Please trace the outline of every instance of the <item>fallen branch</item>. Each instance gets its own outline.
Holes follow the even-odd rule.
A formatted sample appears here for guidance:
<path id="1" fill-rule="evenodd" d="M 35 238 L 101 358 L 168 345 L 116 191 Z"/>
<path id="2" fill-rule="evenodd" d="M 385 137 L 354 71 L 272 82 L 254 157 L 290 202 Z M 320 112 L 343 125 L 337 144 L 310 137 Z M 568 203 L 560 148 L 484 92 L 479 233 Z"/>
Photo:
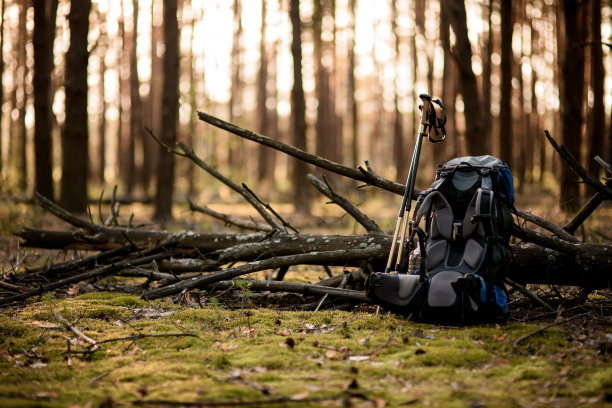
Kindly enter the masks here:
<path id="1" fill-rule="evenodd" d="M 541 227 L 547 230 L 555 235 L 559 238 L 572 243 L 578 243 L 580 242 L 577 238 L 573 236 L 573 232 L 566 229 L 560 227 L 548 221 L 529 212 L 517 209 L 517 215 L 521 218 L 525 220 Z"/>
<path id="2" fill-rule="evenodd" d="M 256 261 L 243 265 L 223 270 L 203 276 L 196 277 L 161 288 L 156 289 L 146 292 L 142 297 L 145 299 L 156 299 L 181 293 L 184 293 L 190 290 L 203 287 L 219 281 L 230 279 L 243 275 L 258 271 L 272 269 L 284 266 L 306 264 L 326 264 L 326 263 L 370 258 L 378 254 L 379 249 L 375 245 L 368 248 L 356 250 L 339 250 L 324 252 L 314 252 L 305 254 L 284 256 L 275 257 L 260 261 Z"/>
<path id="3" fill-rule="evenodd" d="M 284 229 L 266 210 L 257 199 L 254 198 L 243 186 L 239 186 L 210 166 L 197 156 L 193 150 L 181 142 L 176 143 L 184 153 L 184 156 L 188 157 L 193 163 L 213 176 L 242 196 L 262 217 L 274 230 L 280 231 Z"/>
<path id="4" fill-rule="evenodd" d="M 239 279 L 245 282 L 247 287 L 251 290 L 261 291 L 284 292 L 302 293 L 308 295 L 324 295 L 343 298 L 348 300 L 355 301 L 362 303 L 370 303 L 370 299 L 366 295 L 364 291 L 360 291 L 319 285 L 294 282 L 274 281 L 267 281 L 244 279 Z M 207 290 L 214 290 L 221 289 L 225 290 L 236 287 L 237 289 L 236 279 L 217 282 L 204 287 Z"/>
<path id="5" fill-rule="evenodd" d="M 95 339 L 91 338 L 78 329 L 73 325 L 69 323 L 66 319 L 59 314 L 54 311 L 51 311 L 52 316 L 59 322 L 63 324 L 67 328 L 75 334 L 75 335 L 91 345 L 92 346 L 88 349 L 88 353 L 93 353 L 99 349 L 99 343 Z"/>
<path id="6" fill-rule="evenodd" d="M 259 223 L 251 219 L 248 220 L 225 214 L 220 213 L 209 208 L 210 207 L 196 205 L 192 201 L 188 199 L 189 208 L 192 211 L 200 212 L 222 221 L 227 225 L 235 226 L 240 228 L 257 231 L 270 232 L 274 230 L 267 224 Z"/>
<path id="7" fill-rule="evenodd" d="M 255 133 L 198 110 L 197 114 L 199 119 L 221 129 L 225 130 L 242 138 L 250 140 L 277 150 L 326 170 L 360 181 L 376 186 L 399 195 L 403 195 L 405 190 L 405 186 L 401 184 L 384 179 L 372 174 L 370 175 L 368 170 L 361 170 L 355 169 L 342 165 L 307 152 L 269 137 Z M 418 194 L 415 190 L 415 199 Z"/>
<path id="8" fill-rule="evenodd" d="M 127 267 L 135 266 L 149 263 L 153 261 L 168 258 L 179 253 L 175 250 L 166 251 L 152 255 L 129 259 L 113 264 L 105 266 L 77 275 L 45 285 L 33 290 L 7 297 L 0 298 L 0 305 L 7 304 L 18 301 L 22 301 L 31 297 L 40 295 L 46 292 L 54 290 L 74 284 L 85 280 L 107 276 Z"/>
<path id="9" fill-rule="evenodd" d="M 360 224 L 364 227 L 369 234 L 384 234 L 384 232 L 379 228 L 377 224 L 368 217 L 347 199 L 335 193 L 327 181 L 324 183 L 311 174 L 306 175 L 311 184 L 323 194 L 332 200 L 332 202 L 340 206 Z"/>
<path id="10" fill-rule="evenodd" d="M 506 277 L 505 282 L 533 301 L 535 303 L 550 312 L 554 312 L 555 309 L 538 297 L 532 292 L 523 286 L 507 278 Z"/>
<path id="11" fill-rule="evenodd" d="M 367 397 L 360 393 L 345 391 L 338 394 L 328 396 L 300 398 L 286 397 L 267 398 L 258 400 L 246 400 L 240 399 L 228 401 L 223 401 L 207 400 L 187 402 L 183 401 L 161 400 L 138 400 L 133 402 L 134 405 L 145 406 L 183 407 L 190 408 L 206 407 L 263 406 L 261 407 L 280 404 L 287 406 L 298 404 L 307 404 L 320 403 L 328 401 L 332 401 L 343 400 L 342 406 L 351 406 L 348 399 L 352 398 L 356 398 L 367 401 L 372 401 Z"/>
<path id="12" fill-rule="evenodd" d="M 546 137 L 553 147 L 560 155 L 563 159 L 576 173 L 584 182 L 587 185 L 603 195 L 605 199 L 612 200 L 612 188 L 609 187 L 603 184 L 595 177 L 587 171 L 571 153 L 562 144 L 560 147 L 547 130 L 545 132 Z"/>
<path id="13" fill-rule="evenodd" d="M 582 317 L 590 313 L 585 313 L 577 315 L 567 318 L 563 319 L 559 315 L 556 320 L 553 322 L 537 329 L 520 337 L 513 341 L 512 346 L 513 348 L 517 348 L 520 343 L 532 336 L 543 332 L 548 329 L 570 321 L 575 319 L 579 317 Z"/>

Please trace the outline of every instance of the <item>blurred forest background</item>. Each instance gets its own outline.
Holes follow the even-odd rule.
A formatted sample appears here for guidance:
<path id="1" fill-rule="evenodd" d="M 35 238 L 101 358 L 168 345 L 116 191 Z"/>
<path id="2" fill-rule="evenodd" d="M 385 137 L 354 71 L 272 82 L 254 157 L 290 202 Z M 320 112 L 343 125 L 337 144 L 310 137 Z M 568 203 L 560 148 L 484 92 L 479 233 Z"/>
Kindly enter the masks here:
<path id="1" fill-rule="evenodd" d="M 612 6 L 609 0 L 464 0 L 417 1 L 392 0 L 1 0 L 0 50 L 1 98 L 0 166 L 2 195 L 31 197 L 36 190 L 74 212 L 84 212 L 89 200 L 96 201 L 102 189 L 118 185 L 120 197 L 154 202 L 156 220 L 171 219 L 171 200 L 210 198 L 213 189 L 223 198 L 223 190 L 186 160 L 177 160 L 154 141 L 145 128 L 169 145 L 182 139 L 204 160 L 237 182 L 244 181 L 267 199 L 290 201 L 297 211 L 309 212 L 311 188 L 304 178 L 310 167 L 197 120 L 197 109 L 345 165 L 356 166 L 367 160 L 378 174 L 404 183 L 418 125 L 418 93 L 441 97 L 447 108 L 447 142 L 423 149 L 420 173 L 424 186 L 432 182 L 434 166 L 458 155 L 495 154 L 510 163 L 519 191 L 532 184 L 559 195 L 561 209 L 574 212 L 587 197 L 573 173 L 562 165 L 542 135 L 546 128 L 594 173 L 600 173 L 594 155 L 612 159 Z"/>

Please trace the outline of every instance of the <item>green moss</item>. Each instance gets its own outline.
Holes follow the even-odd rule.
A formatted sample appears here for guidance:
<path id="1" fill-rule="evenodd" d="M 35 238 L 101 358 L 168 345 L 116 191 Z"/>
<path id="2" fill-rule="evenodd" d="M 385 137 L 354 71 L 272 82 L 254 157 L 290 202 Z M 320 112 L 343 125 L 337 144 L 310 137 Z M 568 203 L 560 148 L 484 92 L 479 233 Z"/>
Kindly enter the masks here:
<path id="1" fill-rule="evenodd" d="M 140 398 L 180 401 L 210 400 L 215 401 L 255 400 L 294 395 L 334 395 L 351 387 L 372 399 L 380 398 L 390 406 L 403 405 L 454 407 L 493 406 L 497 407 L 544 406 L 536 401 L 562 397 L 565 406 L 576 405 L 581 398 L 602 398 L 612 386 L 612 370 L 594 350 L 579 348 L 568 352 L 567 334 L 557 327 L 531 336 L 514 349 L 512 341 L 537 329 L 535 325 L 486 326 L 463 328 L 419 324 L 391 315 L 342 312 L 279 312 L 263 309 L 228 311 L 213 306 L 200 309 L 185 309 L 166 303 L 149 304 L 134 296 L 108 293 L 92 293 L 68 299 L 43 301 L 28 306 L 18 312 L 0 314 L 0 406 L 66 406 L 72 404 L 97 406 L 108 400 L 128 404 Z M 87 346 L 54 320 L 51 310 L 60 314 L 89 336 L 98 340 L 119 339 L 137 334 L 194 333 L 198 336 L 149 337 L 105 342 L 93 356 L 83 359 L 77 354 L 71 355 L 71 366 L 66 359 L 67 339 L 73 339 L 71 350 L 84 350 Z M 144 315 L 156 309 L 173 313 Z M 320 406 L 313 403 L 299 406 Z M 364 402 L 356 399 L 354 405 Z"/>

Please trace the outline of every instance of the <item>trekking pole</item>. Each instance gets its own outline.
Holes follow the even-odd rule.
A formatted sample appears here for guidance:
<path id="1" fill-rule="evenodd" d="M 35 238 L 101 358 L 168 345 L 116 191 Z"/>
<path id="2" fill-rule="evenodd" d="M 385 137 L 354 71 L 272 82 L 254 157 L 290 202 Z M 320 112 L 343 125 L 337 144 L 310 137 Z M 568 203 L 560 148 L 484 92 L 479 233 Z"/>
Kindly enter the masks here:
<path id="1" fill-rule="evenodd" d="M 445 116 L 439 120 L 436 116 L 430 95 L 425 94 L 418 95 L 422 99 L 421 114 L 421 118 L 415 146 L 413 153 L 408 175 L 404 194 L 400 208 L 385 273 L 389 273 L 393 264 L 396 246 L 399 246 L 398 252 L 395 265 L 395 270 L 399 271 L 403 250 L 403 244 L 405 240 L 408 221 L 412 201 L 422 143 L 423 137 L 428 137 L 431 142 L 435 143 L 444 140 L 446 135 L 443 127 L 446 120 Z M 430 134 L 434 128 L 438 135 L 438 129 L 442 129 L 442 138 L 438 139 L 432 138 Z M 433 102 L 439 105 L 444 113 L 444 107 L 440 99 Z M 401 237 L 398 242 L 398 236 L 401 232 Z"/>

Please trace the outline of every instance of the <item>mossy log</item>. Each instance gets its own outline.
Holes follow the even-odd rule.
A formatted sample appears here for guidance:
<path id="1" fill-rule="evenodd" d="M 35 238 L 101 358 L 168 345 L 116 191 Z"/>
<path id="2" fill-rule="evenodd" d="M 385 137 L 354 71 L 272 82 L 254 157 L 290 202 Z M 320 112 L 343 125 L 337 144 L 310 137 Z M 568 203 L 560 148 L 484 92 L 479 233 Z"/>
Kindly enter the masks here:
<path id="1" fill-rule="evenodd" d="M 96 236 L 88 236 L 79 231 L 56 231 L 26 228 L 18 234 L 24 241 L 22 245 L 43 248 L 93 250 L 107 249 L 125 245 L 127 240 L 139 247 L 147 247 L 165 241 L 173 241 L 173 247 L 182 250 L 183 254 L 197 254 L 205 259 L 205 264 L 228 264 L 234 262 L 245 262 L 305 254 L 328 253 L 332 251 L 348 250 L 357 255 L 361 249 L 369 253 L 367 260 L 372 270 L 382 270 L 387 259 L 392 237 L 386 234 L 357 235 L 262 233 L 243 234 L 195 233 L 184 233 L 176 234 L 163 231 L 154 231 L 109 229 Z M 572 253 L 565 253 L 538 245 L 524 244 L 512 244 L 513 256 L 510 260 L 509 278 L 517 282 L 526 283 L 584 286 L 594 288 L 610 287 L 612 282 L 612 247 L 604 245 L 573 244 L 563 241 L 563 247 L 573 248 Z M 363 265 L 364 257 L 356 255 L 352 257 L 309 257 L 309 263 L 358 267 Z"/>

